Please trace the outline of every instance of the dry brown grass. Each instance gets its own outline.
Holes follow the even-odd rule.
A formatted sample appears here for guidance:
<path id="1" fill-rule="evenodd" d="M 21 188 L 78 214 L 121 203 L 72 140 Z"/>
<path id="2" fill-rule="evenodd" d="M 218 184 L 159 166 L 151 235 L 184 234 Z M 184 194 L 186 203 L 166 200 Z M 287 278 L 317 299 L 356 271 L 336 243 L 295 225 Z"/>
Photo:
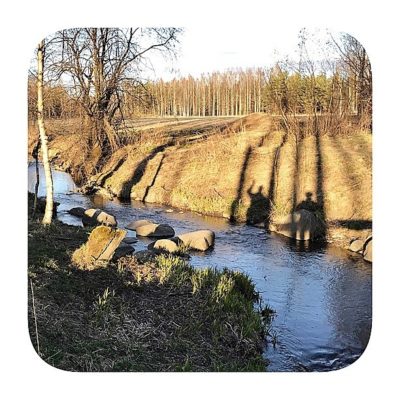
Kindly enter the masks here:
<path id="1" fill-rule="evenodd" d="M 283 132 L 275 130 L 267 117 L 257 114 L 234 122 L 222 133 L 211 135 L 207 139 L 181 145 L 174 144 L 158 151 L 156 147 L 142 145 L 136 149 L 132 148 L 126 163 L 105 182 L 119 195 L 130 195 L 136 199 L 168 204 L 216 215 L 229 215 L 232 211 L 232 203 L 236 201 L 235 218 L 245 221 L 255 193 L 272 201 L 272 217 L 286 214 L 307 198 L 309 192 L 311 201 L 322 204 L 326 222 L 356 220 L 371 220 L 371 135 L 366 132 L 355 132 L 351 135 L 333 136 L 323 135 L 318 139 L 314 136 L 308 136 L 296 142 L 292 135 L 285 136 Z M 130 176 L 155 148 L 155 154 L 142 166 L 141 177 L 128 192 Z"/>
<path id="2" fill-rule="evenodd" d="M 93 180 L 112 191 L 117 196 L 165 204 L 206 214 L 229 217 L 242 221 L 254 222 L 253 215 L 267 213 L 270 220 L 288 213 L 310 196 L 310 200 L 318 205 L 328 226 L 328 239 L 336 241 L 346 236 L 343 231 L 353 236 L 362 235 L 370 230 L 372 217 L 372 136 L 369 132 L 354 131 L 350 134 L 307 136 L 296 143 L 295 136 L 276 129 L 279 124 L 266 115 L 254 114 L 241 119 L 225 120 L 201 118 L 178 121 L 152 119 L 142 124 L 150 128 L 142 130 L 131 144 L 117 151 Z M 79 159 L 79 151 L 75 155 L 72 136 L 65 144 L 59 159 Z M 52 148 L 61 147 L 58 143 L 64 140 L 65 134 L 53 139 Z"/>
<path id="3" fill-rule="evenodd" d="M 325 181 L 326 205 L 326 214 L 328 220 L 364 220 L 371 219 L 372 211 L 372 200 L 371 196 L 372 182 L 372 135 L 364 132 L 357 132 L 350 136 L 338 137 L 325 137 L 321 140 L 324 162 L 324 166 L 326 177 Z"/>

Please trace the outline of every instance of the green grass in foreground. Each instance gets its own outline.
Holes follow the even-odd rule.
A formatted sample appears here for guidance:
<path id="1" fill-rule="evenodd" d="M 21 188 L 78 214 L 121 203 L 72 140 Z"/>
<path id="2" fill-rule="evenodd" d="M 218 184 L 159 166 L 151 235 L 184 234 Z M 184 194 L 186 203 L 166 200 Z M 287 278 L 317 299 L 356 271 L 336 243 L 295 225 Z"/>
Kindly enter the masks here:
<path id="1" fill-rule="evenodd" d="M 134 257 L 125 257 L 105 268 L 88 271 L 77 269 L 69 263 L 73 251 L 86 241 L 89 231 L 82 228 L 68 226 L 57 222 L 46 228 L 36 221 L 29 220 L 29 256 L 28 269 L 29 329 L 33 345 L 46 362 L 58 368 L 73 371 L 265 371 L 266 363 L 262 356 L 263 342 L 269 318 L 253 309 L 258 297 L 253 284 L 248 277 L 240 273 L 227 270 L 195 269 L 180 257 L 169 255 L 159 255 L 155 262 L 139 265 Z"/>

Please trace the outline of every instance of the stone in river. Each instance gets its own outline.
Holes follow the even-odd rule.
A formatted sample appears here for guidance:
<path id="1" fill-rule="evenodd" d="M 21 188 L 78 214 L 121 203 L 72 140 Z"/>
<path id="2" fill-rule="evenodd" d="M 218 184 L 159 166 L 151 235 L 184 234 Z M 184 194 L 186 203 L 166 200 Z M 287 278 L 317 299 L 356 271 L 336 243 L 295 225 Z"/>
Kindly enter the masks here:
<path id="1" fill-rule="evenodd" d="M 136 233 L 138 236 L 163 238 L 172 237 L 176 234 L 175 233 L 174 229 L 170 226 L 165 224 L 155 224 L 151 223 L 153 224 L 142 225 L 136 228 Z"/>
<path id="2" fill-rule="evenodd" d="M 136 231 L 137 228 L 144 225 L 151 224 L 154 222 L 145 219 L 141 220 L 136 220 L 129 223 L 125 228 L 131 230 Z"/>

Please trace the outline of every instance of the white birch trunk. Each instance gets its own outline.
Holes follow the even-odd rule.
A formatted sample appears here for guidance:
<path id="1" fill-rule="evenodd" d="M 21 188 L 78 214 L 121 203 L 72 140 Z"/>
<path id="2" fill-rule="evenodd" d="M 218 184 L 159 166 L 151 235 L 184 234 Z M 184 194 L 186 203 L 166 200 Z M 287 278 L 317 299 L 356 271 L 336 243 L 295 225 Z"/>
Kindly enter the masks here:
<path id="1" fill-rule="evenodd" d="M 38 93 L 37 110 L 37 117 L 41 143 L 42 159 L 45 174 L 46 190 L 46 202 L 45 213 L 42 222 L 45 225 L 52 223 L 53 207 L 53 186 L 51 170 L 48 157 L 48 139 L 45 131 L 43 109 L 43 77 L 44 55 L 44 40 L 38 44 L 37 58 L 38 74 L 37 89 Z"/>

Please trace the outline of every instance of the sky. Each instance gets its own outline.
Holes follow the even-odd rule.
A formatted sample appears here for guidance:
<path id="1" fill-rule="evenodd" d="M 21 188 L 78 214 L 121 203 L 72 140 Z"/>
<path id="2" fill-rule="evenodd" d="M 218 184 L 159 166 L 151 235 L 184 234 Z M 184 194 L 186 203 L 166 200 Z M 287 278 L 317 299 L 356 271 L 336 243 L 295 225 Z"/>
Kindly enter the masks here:
<path id="1" fill-rule="evenodd" d="M 246 29 L 241 29 L 233 25 L 226 24 L 222 30 L 215 26 L 207 27 L 195 27 L 185 28 L 180 41 L 179 52 L 175 60 L 164 60 L 161 56 L 153 55 L 151 59 L 154 71 L 149 74 L 150 79 L 162 78 L 168 80 L 175 77 L 191 75 L 197 77 L 204 73 L 227 70 L 232 68 L 263 67 L 269 67 L 288 56 L 294 59 L 298 58 L 299 26 L 286 26 L 281 30 L 272 32 L 268 28 L 261 26 L 246 27 Z M 327 41 L 328 35 L 325 29 L 311 29 L 310 32 L 323 43 Z M 310 43 L 310 54 L 312 58 L 319 59 L 323 56 L 319 50 Z M 324 51 L 328 49 L 324 45 Z"/>

